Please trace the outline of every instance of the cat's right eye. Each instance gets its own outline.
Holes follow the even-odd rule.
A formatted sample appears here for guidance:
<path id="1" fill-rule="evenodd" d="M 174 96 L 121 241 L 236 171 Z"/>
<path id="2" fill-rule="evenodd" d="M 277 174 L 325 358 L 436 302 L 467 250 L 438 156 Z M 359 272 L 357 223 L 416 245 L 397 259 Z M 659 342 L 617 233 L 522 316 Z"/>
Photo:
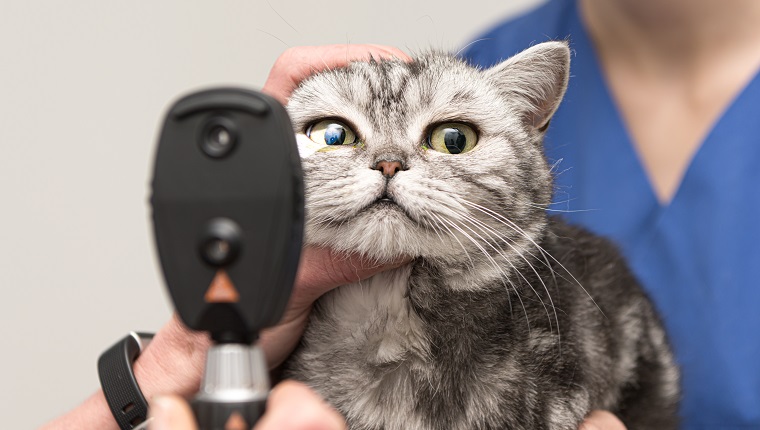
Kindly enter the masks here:
<path id="1" fill-rule="evenodd" d="M 477 135 L 473 128 L 463 123 L 445 123 L 437 126 L 433 129 L 428 138 L 428 143 L 429 147 L 437 151 L 449 154 L 459 154 L 472 150 L 477 142 Z"/>
<path id="2" fill-rule="evenodd" d="M 333 119 L 327 119 L 315 123 L 308 127 L 306 134 L 312 141 L 318 144 L 331 145 L 350 145 L 356 143 L 356 136 L 352 129 L 343 123 Z"/>

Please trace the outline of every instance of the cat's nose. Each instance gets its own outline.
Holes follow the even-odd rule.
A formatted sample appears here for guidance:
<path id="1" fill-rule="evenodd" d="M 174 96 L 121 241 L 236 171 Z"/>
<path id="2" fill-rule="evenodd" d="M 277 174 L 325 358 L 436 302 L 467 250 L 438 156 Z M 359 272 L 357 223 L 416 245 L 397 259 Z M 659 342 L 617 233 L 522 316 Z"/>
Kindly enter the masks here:
<path id="1" fill-rule="evenodd" d="M 399 161 L 382 160 L 378 162 L 374 168 L 376 170 L 381 171 L 383 175 L 389 178 L 393 177 L 399 171 L 403 170 L 403 164 Z"/>

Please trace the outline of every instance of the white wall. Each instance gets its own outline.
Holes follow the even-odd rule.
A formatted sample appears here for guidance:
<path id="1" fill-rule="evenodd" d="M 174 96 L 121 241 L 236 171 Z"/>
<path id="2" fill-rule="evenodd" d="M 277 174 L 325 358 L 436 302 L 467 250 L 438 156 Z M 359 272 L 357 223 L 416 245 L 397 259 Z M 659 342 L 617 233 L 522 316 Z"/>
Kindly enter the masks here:
<path id="1" fill-rule="evenodd" d="M 365 0 L 286 1 L 246 0 L 204 1 L 0 0 L 0 292 L 1 386 L 2 424 L 3 428 L 33 428 L 76 405 L 98 387 L 96 361 L 99 354 L 131 329 L 156 331 L 170 314 L 155 256 L 148 217 L 148 183 L 157 129 L 165 106 L 179 94 L 203 86 L 226 84 L 261 87 L 274 60 L 287 46 L 368 42 L 394 45 L 410 51 L 427 48 L 458 49 L 480 31 L 501 18 L 533 6 L 540 0 L 473 1 L 433 0 L 387 0 L 379 3 Z"/>

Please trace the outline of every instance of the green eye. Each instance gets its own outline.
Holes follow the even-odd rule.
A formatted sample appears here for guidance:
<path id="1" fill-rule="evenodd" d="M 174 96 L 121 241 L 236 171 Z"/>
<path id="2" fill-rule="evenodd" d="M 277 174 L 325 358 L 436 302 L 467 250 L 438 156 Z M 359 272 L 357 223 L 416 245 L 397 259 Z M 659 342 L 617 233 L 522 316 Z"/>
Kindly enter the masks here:
<path id="1" fill-rule="evenodd" d="M 477 135 L 471 127 L 462 123 L 445 123 L 435 127 L 430 134 L 428 138 L 428 143 L 431 148 L 442 153 L 455 154 L 463 153 L 472 150 L 477 142 Z"/>
<path id="2" fill-rule="evenodd" d="M 326 145 L 350 145 L 356 143 L 356 135 L 349 127 L 337 120 L 330 119 L 320 121 L 312 125 L 307 129 L 306 134 L 313 142 Z"/>

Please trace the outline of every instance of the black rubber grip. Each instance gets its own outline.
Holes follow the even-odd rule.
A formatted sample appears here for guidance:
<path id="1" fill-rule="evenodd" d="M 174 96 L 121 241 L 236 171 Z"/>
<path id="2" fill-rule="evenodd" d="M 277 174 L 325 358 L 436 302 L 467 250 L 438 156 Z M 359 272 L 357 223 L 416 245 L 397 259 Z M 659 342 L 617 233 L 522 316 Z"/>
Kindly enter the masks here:
<path id="1" fill-rule="evenodd" d="M 134 337 L 128 335 L 103 353 L 98 360 L 98 372 L 102 388 L 109 407 L 120 428 L 124 430 L 133 429 L 145 421 L 148 415 L 148 405 L 136 381 L 132 368 L 132 364 L 140 352 L 140 345 Z M 153 334 L 139 333 L 140 337 L 150 338 Z"/>
<path id="2" fill-rule="evenodd" d="M 211 402 L 199 400 L 193 401 L 192 405 L 198 425 L 198 430 L 250 430 L 264 413 L 266 403 L 266 399 L 244 402 Z"/>

